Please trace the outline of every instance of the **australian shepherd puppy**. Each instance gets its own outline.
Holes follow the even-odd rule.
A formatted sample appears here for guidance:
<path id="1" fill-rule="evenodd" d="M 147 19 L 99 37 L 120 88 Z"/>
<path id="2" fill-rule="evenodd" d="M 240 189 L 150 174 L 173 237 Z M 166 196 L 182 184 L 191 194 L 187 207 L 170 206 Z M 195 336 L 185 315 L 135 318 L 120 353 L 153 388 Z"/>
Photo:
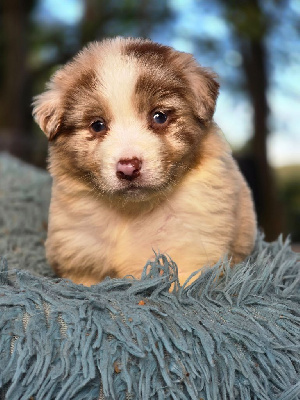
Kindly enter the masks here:
<path id="1" fill-rule="evenodd" d="M 213 119 L 219 86 L 213 73 L 199 65 L 191 55 L 148 40 L 116 38 L 90 44 L 69 63 L 56 72 L 44 93 L 36 97 L 34 103 L 34 117 L 49 139 L 49 166 L 53 181 L 46 252 L 48 260 L 58 275 L 86 285 L 96 284 L 106 276 L 119 277 L 129 274 L 139 277 L 147 260 L 153 257 L 154 251 L 168 254 L 178 264 L 180 281 L 184 281 L 192 272 L 204 266 L 212 265 L 225 255 L 231 257 L 233 263 L 239 262 L 252 251 L 256 234 L 256 221 L 250 192 L 232 156 L 228 144 Z"/>

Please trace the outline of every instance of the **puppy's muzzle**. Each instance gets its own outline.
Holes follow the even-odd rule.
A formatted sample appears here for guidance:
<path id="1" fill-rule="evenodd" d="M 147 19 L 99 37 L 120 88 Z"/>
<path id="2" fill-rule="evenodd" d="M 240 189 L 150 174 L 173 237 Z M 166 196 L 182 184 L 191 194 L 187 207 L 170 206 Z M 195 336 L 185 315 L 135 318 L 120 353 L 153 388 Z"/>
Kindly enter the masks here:
<path id="1" fill-rule="evenodd" d="M 121 180 L 123 179 L 131 181 L 135 179 L 140 175 L 140 171 L 142 166 L 142 161 L 139 159 L 135 157 L 136 158 L 128 159 L 122 159 L 118 161 L 116 168 L 116 173 L 117 177 Z"/>

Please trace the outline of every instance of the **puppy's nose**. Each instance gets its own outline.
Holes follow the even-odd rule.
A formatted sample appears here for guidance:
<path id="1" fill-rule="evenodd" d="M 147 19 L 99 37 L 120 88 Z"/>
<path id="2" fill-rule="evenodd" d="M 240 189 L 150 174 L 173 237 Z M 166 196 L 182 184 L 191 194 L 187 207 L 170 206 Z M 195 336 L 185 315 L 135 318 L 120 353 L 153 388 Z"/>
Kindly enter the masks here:
<path id="1" fill-rule="evenodd" d="M 130 180 L 130 181 L 136 178 L 140 175 L 141 165 L 142 167 L 142 161 L 139 159 L 135 157 L 136 158 L 128 159 L 121 159 L 117 164 L 116 170 L 117 168 L 116 174 L 119 179 L 123 179 Z"/>

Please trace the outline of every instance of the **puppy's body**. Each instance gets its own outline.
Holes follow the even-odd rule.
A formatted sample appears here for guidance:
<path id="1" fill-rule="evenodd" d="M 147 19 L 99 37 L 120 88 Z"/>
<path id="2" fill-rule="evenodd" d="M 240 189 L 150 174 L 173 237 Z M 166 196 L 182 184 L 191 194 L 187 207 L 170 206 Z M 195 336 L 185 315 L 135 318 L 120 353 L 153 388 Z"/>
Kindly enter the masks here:
<path id="1" fill-rule="evenodd" d="M 256 225 L 250 192 L 233 159 L 228 145 L 212 120 L 218 89 L 214 76 L 196 64 L 191 56 L 148 41 L 116 39 L 91 46 L 56 74 L 49 86 L 49 90 L 36 99 L 35 117 L 50 140 L 50 171 L 53 177 L 53 185 L 46 250 L 48 259 L 59 275 L 87 285 L 98 282 L 106 276 L 140 275 L 145 262 L 153 256 L 153 250 L 169 254 L 178 265 L 181 282 L 201 266 L 213 264 L 226 254 L 232 256 L 234 262 L 242 260 L 251 250 L 255 239 Z"/>

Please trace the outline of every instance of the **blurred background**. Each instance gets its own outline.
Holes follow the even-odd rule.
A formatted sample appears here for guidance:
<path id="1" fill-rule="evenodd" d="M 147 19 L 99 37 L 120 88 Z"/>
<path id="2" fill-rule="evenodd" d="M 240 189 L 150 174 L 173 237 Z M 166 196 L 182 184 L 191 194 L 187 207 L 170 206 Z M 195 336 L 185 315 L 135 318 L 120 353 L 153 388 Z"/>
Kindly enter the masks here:
<path id="1" fill-rule="evenodd" d="M 300 243 L 300 99 L 300 0 L 109 0 L 0 0 L 0 150 L 9 152 L 23 160 L 42 168 L 46 167 L 47 140 L 31 118 L 31 98 L 44 90 L 46 82 L 54 71 L 68 60 L 87 42 L 117 35 L 147 37 L 180 50 L 193 53 L 201 65 L 211 67 L 219 75 L 221 91 L 215 116 L 216 122 L 220 125 L 232 147 L 241 168 L 253 191 L 259 222 L 268 240 L 276 239 L 280 233 L 291 234 L 293 242 Z"/>

